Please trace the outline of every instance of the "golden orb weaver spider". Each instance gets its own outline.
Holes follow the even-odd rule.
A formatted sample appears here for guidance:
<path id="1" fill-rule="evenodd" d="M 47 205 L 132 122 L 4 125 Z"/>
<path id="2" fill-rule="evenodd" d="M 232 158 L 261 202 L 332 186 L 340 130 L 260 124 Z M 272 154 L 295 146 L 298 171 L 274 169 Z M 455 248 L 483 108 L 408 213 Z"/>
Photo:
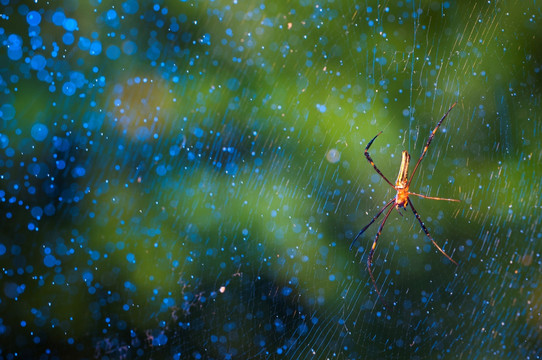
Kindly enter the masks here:
<path id="1" fill-rule="evenodd" d="M 417 196 L 423 198 L 436 200 L 453 201 L 457 202 L 460 200 L 427 196 L 411 192 L 409 190 L 410 185 L 420 163 L 423 159 L 433 138 L 441 124 L 458 102 L 455 102 L 449 109 L 440 120 L 430 135 L 421 155 L 415 166 L 410 179 L 408 177 L 408 169 L 410 158 L 408 151 L 402 151 L 402 159 L 400 168 L 395 185 L 390 182 L 375 165 L 368 151 L 373 142 L 383 131 L 379 132 L 366 146 L 364 153 L 368 161 L 378 174 L 391 186 L 397 191 L 396 196 L 389 201 L 355 237 L 350 246 L 351 251 L 356 241 L 378 218 L 389 206 L 382 222 L 379 227 L 368 256 L 367 265 L 368 270 L 375 289 L 379 297 L 381 295 L 375 281 L 371 267 L 373 257 L 378 240 L 385 224 L 390 214 L 394 207 L 399 211 L 399 209 L 406 209 L 408 204 L 426 235 L 437 249 L 449 260 L 457 266 L 457 262 L 448 255 L 442 249 L 433 239 L 418 213 L 414 207 L 409 197 L 411 195 Z"/>

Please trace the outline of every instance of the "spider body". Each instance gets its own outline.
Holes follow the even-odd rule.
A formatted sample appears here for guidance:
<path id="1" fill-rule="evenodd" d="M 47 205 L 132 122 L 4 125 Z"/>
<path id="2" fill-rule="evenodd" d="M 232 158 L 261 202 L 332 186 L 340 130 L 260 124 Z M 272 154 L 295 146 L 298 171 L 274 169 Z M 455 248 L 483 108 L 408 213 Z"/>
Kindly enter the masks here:
<path id="1" fill-rule="evenodd" d="M 401 208 L 406 208 L 408 201 L 408 191 L 409 187 L 408 182 L 408 167 L 410 159 L 410 156 L 407 151 L 402 151 L 402 160 L 401 165 L 396 182 L 395 187 L 397 194 L 395 199 L 396 209 L 398 210 Z"/>
<path id="2" fill-rule="evenodd" d="M 437 249 L 449 260 L 456 265 L 458 264 L 447 254 L 442 249 L 433 239 L 418 213 L 415 209 L 409 196 L 412 195 L 428 199 L 450 201 L 458 201 L 460 200 L 427 196 L 415 193 L 409 191 L 410 184 L 417 170 L 420 163 L 424 157 L 434 136 L 441 124 L 456 104 L 455 102 L 439 121 L 434 129 L 431 133 L 419 159 L 415 166 L 410 179 L 408 177 L 408 170 L 410 159 L 410 154 L 406 151 L 402 151 L 402 157 L 401 164 L 395 185 L 388 180 L 375 165 L 368 151 L 373 142 L 382 132 L 379 132 L 366 146 L 364 153 L 368 161 L 378 174 L 392 187 L 397 191 L 395 197 L 390 200 L 355 237 L 351 244 L 350 248 L 351 250 L 356 241 L 365 231 L 369 226 L 373 224 L 384 211 L 388 209 L 374 239 L 368 258 L 367 263 L 368 270 L 376 292 L 380 297 L 380 292 L 376 284 L 371 268 L 374 253 L 378 240 L 389 215 L 394 208 L 398 210 L 406 209 L 409 205 L 411 209 L 426 235 Z"/>

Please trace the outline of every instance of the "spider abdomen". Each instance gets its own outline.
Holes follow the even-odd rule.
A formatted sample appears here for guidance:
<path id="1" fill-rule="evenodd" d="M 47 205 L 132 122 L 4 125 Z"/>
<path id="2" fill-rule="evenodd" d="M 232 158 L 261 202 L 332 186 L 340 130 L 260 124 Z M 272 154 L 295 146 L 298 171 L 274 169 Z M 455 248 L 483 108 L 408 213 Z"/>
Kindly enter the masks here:
<path id="1" fill-rule="evenodd" d="M 403 189 L 407 187 L 408 181 L 408 169 L 409 165 L 410 157 L 409 153 L 407 151 L 403 151 L 402 154 L 402 159 L 400 169 L 397 177 L 396 182 L 395 188 L 399 190 L 399 189 Z"/>

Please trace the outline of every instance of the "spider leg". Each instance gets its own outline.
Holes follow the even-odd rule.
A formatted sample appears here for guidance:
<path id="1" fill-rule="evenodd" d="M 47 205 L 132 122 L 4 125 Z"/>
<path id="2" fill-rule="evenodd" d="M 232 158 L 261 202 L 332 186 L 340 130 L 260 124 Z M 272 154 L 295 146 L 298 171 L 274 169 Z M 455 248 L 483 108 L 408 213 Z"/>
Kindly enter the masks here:
<path id="1" fill-rule="evenodd" d="M 357 235 L 353 240 L 350 246 L 349 250 L 352 250 L 352 248 L 354 245 L 357 239 L 366 231 L 368 227 L 374 223 L 378 217 L 382 214 L 385 209 L 393 203 L 394 203 L 395 199 L 396 198 L 393 198 L 376 214 L 373 218 Z"/>
<path id="2" fill-rule="evenodd" d="M 433 131 L 431 133 L 427 142 L 419 159 L 416 164 L 412 173 L 409 181 L 407 185 L 407 189 L 409 187 L 412 180 L 415 174 L 420 163 L 424 157 L 432 140 L 441 124 L 448 115 L 450 111 L 454 108 L 457 103 L 458 102 L 455 102 L 444 115 L 437 124 Z"/>
<path id="3" fill-rule="evenodd" d="M 436 197 L 432 197 L 419 194 L 410 192 L 407 194 L 412 195 L 414 195 L 423 198 L 435 200 L 440 200 L 449 201 L 460 202 L 460 200 L 456 199 L 442 198 Z"/>
<path id="4" fill-rule="evenodd" d="M 436 248 L 449 260 L 457 266 L 457 262 L 452 259 L 449 255 L 445 253 L 442 249 L 433 239 L 430 234 L 428 230 L 422 221 L 418 213 L 415 209 L 410 199 L 408 199 L 408 203 L 410 206 L 413 212 L 420 224 L 426 235 L 431 241 Z"/>
<path id="5" fill-rule="evenodd" d="M 364 153 L 366 157 L 369 162 L 380 176 L 391 186 L 395 189 L 395 187 L 382 173 L 376 166 L 374 163 L 374 162 L 368 152 L 368 151 L 374 140 L 383 132 L 381 131 L 368 143 L 365 149 Z"/>
<path id="6" fill-rule="evenodd" d="M 376 284 L 376 282 L 371 269 L 372 261 L 375 249 L 380 235 L 382 231 L 387 219 L 394 208 L 392 206 L 387 212 L 378 230 L 374 240 L 368 257 L 367 264 L 368 270 L 375 289 L 380 298 L 381 294 Z"/>

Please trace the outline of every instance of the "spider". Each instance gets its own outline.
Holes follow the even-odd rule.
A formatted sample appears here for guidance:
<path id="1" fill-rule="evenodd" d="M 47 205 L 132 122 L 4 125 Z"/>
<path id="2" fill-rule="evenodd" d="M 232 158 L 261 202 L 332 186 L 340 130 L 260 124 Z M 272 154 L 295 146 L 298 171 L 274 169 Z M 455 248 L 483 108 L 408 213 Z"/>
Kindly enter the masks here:
<path id="1" fill-rule="evenodd" d="M 457 262 L 448 255 L 442 249 L 433 239 L 418 213 L 414 207 L 409 196 L 412 195 L 427 199 L 437 200 L 452 201 L 458 202 L 460 200 L 427 196 L 411 192 L 409 190 L 410 185 L 420 163 L 423 159 L 433 138 L 441 124 L 457 103 L 456 101 L 449 109 L 440 120 L 430 135 L 421 155 L 415 166 L 410 179 L 408 177 L 408 169 L 410 158 L 408 151 L 403 151 L 401 164 L 395 186 L 390 182 L 375 165 L 368 151 L 373 142 L 383 131 L 379 132 L 366 146 L 364 153 L 368 161 L 378 174 L 391 186 L 397 191 L 395 197 L 390 200 L 355 237 L 350 246 L 350 251 L 357 240 L 379 217 L 389 206 L 382 222 L 379 227 L 368 256 L 367 265 L 369 273 L 375 289 L 380 298 L 380 292 L 376 284 L 371 267 L 373 257 L 378 240 L 385 224 L 394 206 L 397 210 L 404 209 L 409 205 L 411 209 L 426 235 L 437 249 L 449 260 L 457 266 Z"/>

